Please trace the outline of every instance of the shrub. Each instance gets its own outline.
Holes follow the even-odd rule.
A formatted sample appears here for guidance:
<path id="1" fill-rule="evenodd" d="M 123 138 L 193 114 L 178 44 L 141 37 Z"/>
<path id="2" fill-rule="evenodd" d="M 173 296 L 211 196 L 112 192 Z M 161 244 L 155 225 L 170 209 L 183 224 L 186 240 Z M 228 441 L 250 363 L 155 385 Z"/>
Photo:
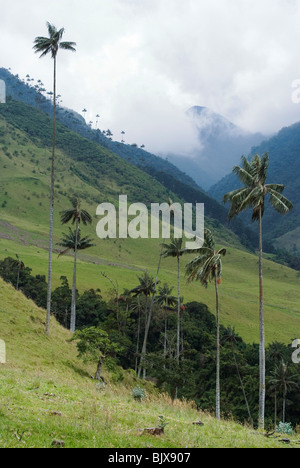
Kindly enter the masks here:
<path id="1" fill-rule="evenodd" d="M 277 432 L 281 434 L 283 434 L 292 435 L 293 431 L 291 424 L 292 423 L 286 423 L 280 422 L 276 429 Z"/>
<path id="2" fill-rule="evenodd" d="M 159 415 L 158 420 L 158 428 L 162 430 L 163 433 L 165 429 L 165 427 L 166 427 L 168 423 L 166 419 L 163 415 Z"/>
<path id="3" fill-rule="evenodd" d="M 139 386 L 138 386 L 134 388 L 132 392 L 132 397 L 133 395 L 134 400 L 141 402 L 146 399 L 146 393 L 144 389 Z"/>

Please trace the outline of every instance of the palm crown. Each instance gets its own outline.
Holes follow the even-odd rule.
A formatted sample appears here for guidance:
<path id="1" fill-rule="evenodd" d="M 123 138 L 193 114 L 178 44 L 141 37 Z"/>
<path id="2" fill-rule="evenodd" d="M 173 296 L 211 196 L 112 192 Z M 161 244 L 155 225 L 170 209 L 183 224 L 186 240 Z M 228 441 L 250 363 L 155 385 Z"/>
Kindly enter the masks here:
<path id="1" fill-rule="evenodd" d="M 226 249 L 223 248 L 219 250 L 216 250 L 215 241 L 213 236 L 210 230 L 205 229 L 204 244 L 202 248 L 197 250 L 198 255 L 186 266 L 186 272 L 189 281 L 195 280 L 199 280 L 204 286 L 207 286 L 208 282 L 212 280 L 221 278 L 222 274 L 222 256 L 226 256 Z"/>
<path id="2" fill-rule="evenodd" d="M 45 37 L 39 36 L 34 40 L 34 48 L 36 53 L 41 53 L 40 58 L 50 53 L 53 59 L 55 59 L 59 48 L 65 50 L 76 51 L 75 47 L 77 43 L 73 42 L 61 42 L 62 37 L 65 31 L 63 27 L 58 31 L 55 26 L 47 22 L 48 34 L 49 32 L 49 37 Z"/>
<path id="3" fill-rule="evenodd" d="M 282 214 L 287 214 L 293 208 L 293 204 L 285 197 L 281 194 L 284 190 L 285 186 L 280 184 L 266 184 L 267 174 L 269 163 L 269 156 L 267 152 L 261 158 L 258 154 L 249 161 L 244 155 L 242 158 L 242 167 L 238 166 L 234 167 L 233 171 L 238 177 L 244 185 L 244 187 L 228 193 L 223 198 L 224 203 L 231 201 L 231 207 L 229 213 L 229 218 L 234 218 L 241 212 L 249 208 L 253 208 L 252 221 L 258 220 L 260 215 L 260 209 L 263 216 L 265 205 L 265 199 L 266 195 L 270 195 L 270 201 L 275 210 Z"/>
<path id="4" fill-rule="evenodd" d="M 84 225 L 91 224 L 92 222 L 92 218 L 90 214 L 85 210 L 81 208 L 81 201 L 77 198 L 76 197 L 71 199 L 72 208 L 70 209 L 65 210 L 61 212 L 61 220 L 62 224 L 66 224 L 72 220 L 72 224 L 78 223 L 82 222 Z"/>
<path id="5" fill-rule="evenodd" d="M 93 247 L 92 240 L 88 237 L 81 237 L 81 233 L 79 228 L 77 235 L 76 235 L 76 231 L 73 231 L 70 227 L 69 229 L 69 233 L 64 233 L 62 238 L 61 243 L 59 243 L 60 246 L 65 248 L 65 250 L 58 255 L 60 256 L 65 254 L 70 250 L 76 251 L 75 250 L 75 249 L 80 250 L 84 250 L 88 248 Z M 76 242 L 76 238 L 77 236 L 77 244 Z"/>

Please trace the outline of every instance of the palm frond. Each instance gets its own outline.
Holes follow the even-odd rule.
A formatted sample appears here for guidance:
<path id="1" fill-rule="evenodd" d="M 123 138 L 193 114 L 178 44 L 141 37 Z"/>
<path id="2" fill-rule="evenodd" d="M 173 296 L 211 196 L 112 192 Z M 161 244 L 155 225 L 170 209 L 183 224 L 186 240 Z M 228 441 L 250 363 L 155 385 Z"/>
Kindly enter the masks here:
<path id="1" fill-rule="evenodd" d="M 270 192 L 270 201 L 275 210 L 282 214 L 286 214 L 293 209 L 293 204 L 285 197 L 281 194 L 272 190 Z"/>
<path id="2" fill-rule="evenodd" d="M 222 248 L 217 252 L 218 254 L 219 255 L 225 257 L 227 253 L 227 249 L 226 248 Z"/>
<path id="3" fill-rule="evenodd" d="M 62 251 L 58 254 L 58 258 L 62 256 L 67 254 L 69 252 L 70 248 L 66 248 L 66 249 Z M 62 245 L 61 243 L 60 245 Z"/>
<path id="4" fill-rule="evenodd" d="M 276 192 L 282 193 L 284 191 L 285 187 L 284 185 L 280 184 L 266 184 L 265 189 L 266 187 L 266 192 L 268 193 L 272 190 Z"/>
<path id="5" fill-rule="evenodd" d="M 238 203 L 244 196 L 245 194 L 249 192 L 250 189 L 248 188 L 242 188 L 229 192 L 223 196 L 223 203 L 226 203 L 233 200 Z"/>
<path id="6" fill-rule="evenodd" d="M 70 227 L 69 229 L 69 233 L 63 233 L 63 237 L 58 245 L 65 248 L 66 249 L 71 250 L 75 250 L 76 240 L 76 230 L 73 231 Z M 81 236 L 80 228 L 78 231 L 77 244 L 77 250 L 85 250 L 89 248 L 94 246 L 91 239 L 88 236 L 82 237 Z"/>
<path id="7" fill-rule="evenodd" d="M 253 186 L 254 180 L 252 174 L 243 168 L 239 166 L 235 166 L 233 169 L 233 172 L 247 188 Z"/>
<path id="8" fill-rule="evenodd" d="M 212 233 L 209 229 L 206 228 L 204 231 L 204 247 L 206 247 L 212 250 L 216 249 L 215 248 L 215 241 L 214 237 Z"/>
<path id="9" fill-rule="evenodd" d="M 75 52 L 76 52 L 76 48 L 75 48 L 77 44 L 75 43 L 77 42 L 61 42 L 59 45 L 60 48 L 64 50 L 69 50 Z"/>
<path id="10" fill-rule="evenodd" d="M 261 184 L 265 185 L 266 181 L 269 164 L 269 155 L 270 154 L 266 153 L 260 159 L 258 155 L 258 158 L 259 162 L 258 177 Z"/>
<path id="11" fill-rule="evenodd" d="M 76 218 L 74 216 L 74 210 L 70 209 L 69 210 L 65 210 L 61 212 L 61 222 L 62 224 L 66 224 L 71 221 L 72 221 L 73 225 L 74 223 Z"/>
<path id="12" fill-rule="evenodd" d="M 264 190 L 263 186 L 259 185 L 249 192 L 247 196 L 240 202 L 240 210 L 243 211 L 250 208 L 254 206 L 258 206 L 259 204 L 263 204 L 264 198 Z"/>
<path id="13" fill-rule="evenodd" d="M 61 223 L 64 224 L 69 223 L 71 220 L 74 225 L 76 221 L 81 222 L 85 225 L 93 223 L 92 222 L 92 218 L 88 211 L 86 210 L 81 209 L 81 202 L 79 198 L 74 197 L 70 199 L 73 208 L 68 209 L 63 211 L 62 210 L 60 214 L 61 216 Z"/>
<path id="14" fill-rule="evenodd" d="M 182 247 L 183 242 L 183 238 L 176 239 L 172 236 L 170 243 L 168 244 L 165 243 L 161 244 L 163 248 L 163 252 L 162 256 L 165 258 L 170 257 L 177 257 L 181 256 L 188 251 L 186 249 Z"/>

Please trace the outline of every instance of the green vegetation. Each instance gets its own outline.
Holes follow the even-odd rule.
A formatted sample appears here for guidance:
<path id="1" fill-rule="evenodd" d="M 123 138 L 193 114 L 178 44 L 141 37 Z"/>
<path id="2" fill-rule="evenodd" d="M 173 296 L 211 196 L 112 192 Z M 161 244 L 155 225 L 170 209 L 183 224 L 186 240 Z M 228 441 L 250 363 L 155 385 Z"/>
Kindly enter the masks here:
<path id="1" fill-rule="evenodd" d="M 142 404 L 132 399 L 132 392 L 139 382 L 131 372 L 121 371 L 124 380 L 118 382 L 118 371 L 105 369 L 103 374 L 108 385 L 103 389 L 89 376 L 94 372 L 94 365 L 85 364 L 77 358 L 77 350 L 74 342 L 70 341 L 71 333 L 51 319 L 51 336 L 45 336 L 45 311 L 38 308 L 10 286 L 0 280 L 0 320 L 1 336 L 7 343 L 7 365 L 1 365 L 0 380 L 0 443 L 2 448 L 50 448 L 54 440 L 62 441 L 65 448 L 82 447 L 105 447 L 116 448 L 137 447 L 190 448 L 195 447 L 286 448 L 285 444 L 279 442 L 282 436 L 278 439 L 268 438 L 253 430 L 242 426 L 230 420 L 218 422 L 207 413 L 197 410 L 193 404 L 178 400 L 172 405 L 169 397 L 158 393 L 148 381 L 143 384 L 147 394 Z M 155 426 L 161 414 L 168 424 L 163 437 L 155 437 L 141 433 L 144 428 Z M 290 436 L 292 446 L 298 445 L 298 437 Z M 192 425 L 200 419 L 205 426 Z"/>

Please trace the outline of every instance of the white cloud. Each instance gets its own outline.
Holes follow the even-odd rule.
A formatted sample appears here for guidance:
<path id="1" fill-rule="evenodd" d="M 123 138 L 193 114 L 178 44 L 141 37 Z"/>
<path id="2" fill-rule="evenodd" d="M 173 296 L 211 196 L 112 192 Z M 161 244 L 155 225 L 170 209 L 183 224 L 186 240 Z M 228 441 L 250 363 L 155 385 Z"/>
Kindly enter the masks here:
<path id="1" fill-rule="evenodd" d="M 14 8 L 4 0 L 0 0 L 2 4 L 0 22 L 1 50 L 1 65 L 24 77 L 27 73 L 42 80 L 49 90 L 52 86 L 52 66 L 50 58 L 39 59 L 32 51 L 33 37 L 47 34 L 45 23 L 49 21 L 66 29 L 65 40 L 77 41 L 76 55 L 61 51 L 58 64 L 58 86 L 64 105 L 79 112 L 85 107 L 88 111 L 87 120 L 94 120 L 97 113 L 101 115 L 100 128 L 110 128 L 116 135 L 124 129 L 129 143 L 145 144 L 148 149 L 155 152 L 179 151 L 187 155 L 196 143 L 196 135 L 186 121 L 185 110 L 194 105 L 208 106 L 249 131 L 273 132 L 300 119 L 300 108 L 292 102 L 292 82 L 300 76 L 300 58 L 298 47 L 300 40 L 300 0 L 294 0 L 144 0 L 88 0 L 81 2 L 74 0 L 53 0 L 49 2 L 38 0 L 14 0 Z"/>

